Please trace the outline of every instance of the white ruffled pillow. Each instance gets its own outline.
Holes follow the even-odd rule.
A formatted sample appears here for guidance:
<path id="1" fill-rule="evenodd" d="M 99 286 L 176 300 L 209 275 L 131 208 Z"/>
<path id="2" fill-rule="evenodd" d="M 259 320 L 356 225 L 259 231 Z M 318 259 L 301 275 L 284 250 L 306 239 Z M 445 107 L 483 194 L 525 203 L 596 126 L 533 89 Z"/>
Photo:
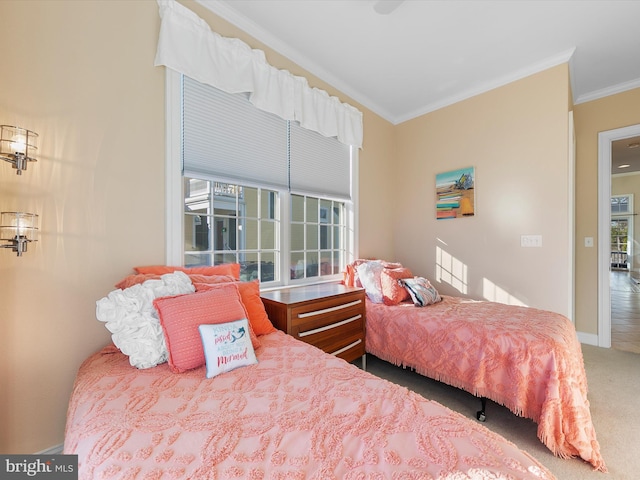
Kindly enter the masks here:
<path id="1" fill-rule="evenodd" d="M 111 292 L 105 297 L 96 302 L 96 316 L 99 321 L 105 322 L 105 326 L 112 334 L 112 341 L 129 359 L 131 365 L 141 369 L 153 367 L 167 361 L 168 353 L 162 328 L 156 311 L 153 304 L 155 298 L 191 293 L 195 292 L 195 288 L 187 274 L 177 271 L 163 275 L 158 279 L 149 280 L 122 290 L 118 289 Z"/>

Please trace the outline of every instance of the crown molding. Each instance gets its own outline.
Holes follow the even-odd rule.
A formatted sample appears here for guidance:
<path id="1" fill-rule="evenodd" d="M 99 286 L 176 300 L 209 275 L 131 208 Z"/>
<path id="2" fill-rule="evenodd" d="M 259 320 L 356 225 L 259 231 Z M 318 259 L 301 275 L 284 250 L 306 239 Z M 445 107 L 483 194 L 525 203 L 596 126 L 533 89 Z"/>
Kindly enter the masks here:
<path id="1" fill-rule="evenodd" d="M 581 95 L 575 100 L 574 104 L 584 103 L 620 93 L 640 87 L 640 78 L 638 78 L 633 80 L 608 87 Z"/>

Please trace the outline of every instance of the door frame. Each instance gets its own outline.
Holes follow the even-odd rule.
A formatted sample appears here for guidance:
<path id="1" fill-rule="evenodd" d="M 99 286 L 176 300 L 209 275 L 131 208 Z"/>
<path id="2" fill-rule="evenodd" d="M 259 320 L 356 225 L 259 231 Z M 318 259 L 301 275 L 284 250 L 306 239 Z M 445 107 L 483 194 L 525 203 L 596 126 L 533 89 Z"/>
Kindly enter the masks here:
<path id="1" fill-rule="evenodd" d="M 640 124 L 616 129 L 599 132 L 598 137 L 598 300 L 598 347 L 611 348 L 611 306 L 610 283 L 610 235 L 611 213 L 610 201 L 611 193 L 611 143 L 615 141 L 640 135 Z"/>

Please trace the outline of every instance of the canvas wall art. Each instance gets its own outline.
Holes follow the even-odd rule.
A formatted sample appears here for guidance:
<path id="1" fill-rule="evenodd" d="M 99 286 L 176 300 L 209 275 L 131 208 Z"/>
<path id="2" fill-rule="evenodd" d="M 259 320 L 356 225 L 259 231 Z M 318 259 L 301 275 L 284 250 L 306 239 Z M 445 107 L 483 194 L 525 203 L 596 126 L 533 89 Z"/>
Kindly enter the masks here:
<path id="1" fill-rule="evenodd" d="M 469 167 L 441 173 L 436 175 L 436 218 L 439 220 L 456 218 L 474 216 L 475 212 L 475 171 L 474 167 Z"/>

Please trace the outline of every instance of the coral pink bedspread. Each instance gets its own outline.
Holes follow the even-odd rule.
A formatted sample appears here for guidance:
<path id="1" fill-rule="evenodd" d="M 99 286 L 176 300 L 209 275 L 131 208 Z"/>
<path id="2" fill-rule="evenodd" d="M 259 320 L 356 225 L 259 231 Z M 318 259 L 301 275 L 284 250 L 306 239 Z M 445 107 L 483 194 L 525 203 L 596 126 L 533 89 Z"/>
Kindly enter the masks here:
<path id="1" fill-rule="evenodd" d="M 262 345 L 256 352 L 259 362 L 206 380 L 204 367 L 181 374 L 171 373 L 166 364 L 144 370 L 136 370 L 115 347 L 107 347 L 85 360 L 78 373 L 68 411 L 64 452 L 79 455 L 79 479 L 157 479 L 161 478 L 184 479 L 408 479 L 553 479 L 553 475 L 530 456 L 487 428 L 419 395 L 360 370 L 356 367 L 280 332 L 260 337 Z"/>
<path id="2" fill-rule="evenodd" d="M 555 454 L 562 457 L 579 456 L 600 470 L 606 471 L 592 422 L 587 395 L 587 383 L 581 348 L 574 327 L 565 316 L 548 311 L 489 302 L 478 302 L 457 297 L 443 296 L 443 302 L 420 308 L 410 303 L 388 306 L 367 301 L 366 320 L 366 351 L 391 363 L 409 367 L 424 375 L 502 404 L 518 415 L 533 419 L 538 425 L 538 437 Z"/>

